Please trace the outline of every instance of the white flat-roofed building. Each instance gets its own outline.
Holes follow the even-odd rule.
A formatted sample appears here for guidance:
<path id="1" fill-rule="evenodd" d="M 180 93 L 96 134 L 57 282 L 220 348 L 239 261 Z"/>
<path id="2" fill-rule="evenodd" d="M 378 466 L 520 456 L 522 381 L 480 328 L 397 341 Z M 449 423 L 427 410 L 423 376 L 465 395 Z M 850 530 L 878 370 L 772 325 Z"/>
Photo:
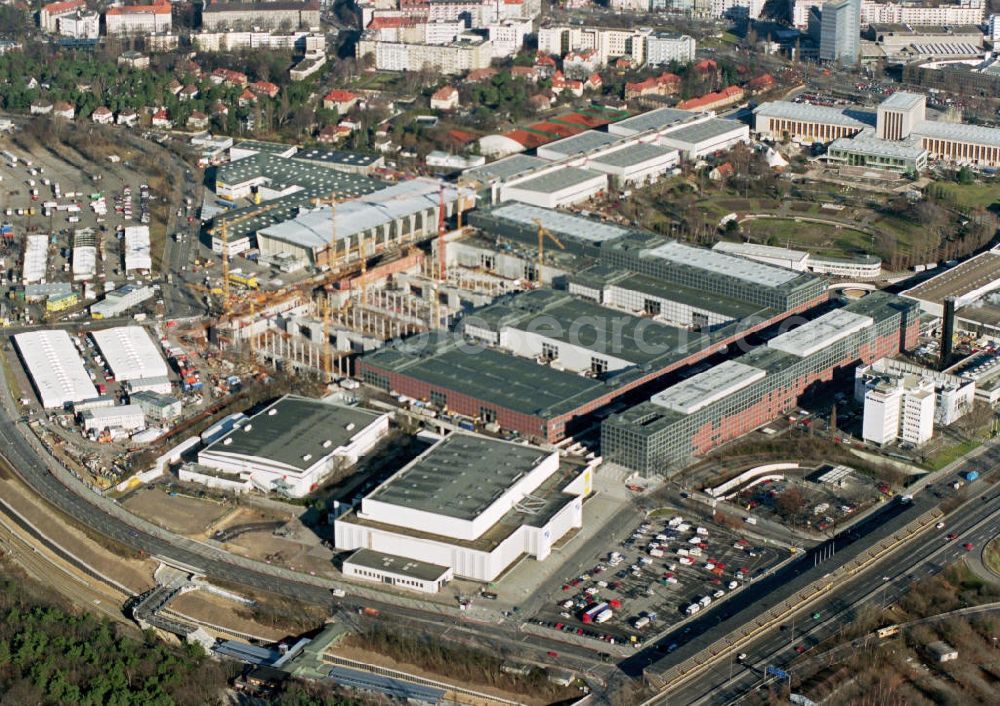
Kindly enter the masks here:
<path id="1" fill-rule="evenodd" d="M 783 268 L 754 261 L 717 251 L 699 248 L 675 241 L 671 241 L 646 251 L 646 255 L 671 262 L 692 265 L 708 272 L 733 277 L 751 283 L 774 287 L 779 287 L 799 277 L 797 273 Z"/>
<path id="2" fill-rule="evenodd" d="M 688 35 L 675 34 L 662 32 L 658 32 L 646 36 L 646 63 L 651 66 L 665 65 L 675 61 L 682 64 L 694 61 L 696 54 L 697 44 L 694 38 Z"/>
<path id="3" fill-rule="evenodd" d="M 14 335 L 14 342 L 42 405 L 45 409 L 62 409 L 68 405 L 97 397 L 98 393 L 84 366 L 83 362 L 68 333 L 63 330 L 39 330 Z"/>
<path id="4" fill-rule="evenodd" d="M 608 133 L 595 130 L 590 130 L 540 146 L 536 151 L 537 157 L 551 161 L 560 160 L 565 158 L 584 155 L 620 142 L 622 138 Z"/>
<path id="5" fill-rule="evenodd" d="M 130 394 L 135 393 L 148 391 L 163 395 L 171 394 L 173 387 L 168 375 L 157 376 L 138 378 L 131 380 L 127 383 L 127 388 Z"/>
<path id="6" fill-rule="evenodd" d="M 44 282 L 47 274 L 48 254 L 48 234 L 26 235 L 26 242 L 24 251 L 22 273 L 22 282 L 26 284 Z"/>
<path id="7" fill-rule="evenodd" d="M 168 377 L 169 370 L 157 346 L 142 326 L 124 326 L 91 332 L 91 336 L 103 356 L 108 367 L 118 382 L 128 382 L 151 378 Z"/>
<path id="8" fill-rule="evenodd" d="M 677 149 L 686 160 L 694 160 L 721 151 L 727 150 L 739 143 L 749 143 L 749 126 L 735 120 L 711 117 L 705 120 L 682 125 L 660 132 L 656 144 Z"/>
<path id="9" fill-rule="evenodd" d="M 138 285 L 128 284 L 107 294 L 103 300 L 91 305 L 90 312 L 93 319 L 107 319 L 119 316 L 140 305 L 154 296 L 155 291 L 150 285 Z"/>
<path id="10" fill-rule="evenodd" d="M 743 257 L 757 261 L 797 271 L 806 271 L 810 253 L 781 247 L 742 242 L 737 243 L 721 241 L 713 246 L 713 250 Z"/>
<path id="11" fill-rule="evenodd" d="M 72 249 L 72 268 L 74 281 L 83 281 L 93 279 L 96 273 L 96 267 L 97 251 L 95 246 L 77 246 Z"/>
<path id="12" fill-rule="evenodd" d="M 593 171 L 603 172 L 613 178 L 621 185 L 646 184 L 656 180 L 678 165 L 680 158 L 678 150 L 654 144 L 639 143 L 626 145 L 616 149 L 608 149 L 587 158 L 586 167 Z"/>
<path id="13" fill-rule="evenodd" d="M 607 129 L 610 134 L 629 137 L 640 134 L 648 134 L 665 131 L 683 124 L 699 122 L 712 118 L 711 114 L 706 113 L 686 111 L 668 107 L 664 107 L 650 111 L 610 124 Z"/>
<path id="14" fill-rule="evenodd" d="M 890 385 L 914 387 L 918 385 L 929 384 L 935 395 L 934 423 L 945 426 L 950 425 L 972 410 L 977 389 L 976 380 L 930 369 L 908 362 L 891 358 L 883 358 L 867 366 L 859 366 L 855 372 L 855 400 L 864 401 L 867 392 L 880 386 Z"/>
<path id="15" fill-rule="evenodd" d="M 303 497 L 316 488 L 334 469 L 354 465 L 359 457 L 369 452 L 388 431 L 389 415 L 297 396 L 286 395 L 252 417 L 243 421 L 199 453 L 198 463 L 221 472 L 251 479 L 255 487 L 265 492 L 273 491 L 293 497 Z"/>
<path id="16" fill-rule="evenodd" d="M 842 309 L 829 312 L 796 328 L 768 341 L 766 345 L 770 348 L 799 357 L 807 357 L 844 339 L 864 329 L 874 325 L 873 318 Z"/>
<path id="17" fill-rule="evenodd" d="M 921 146 L 918 140 L 912 139 L 893 141 L 875 137 L 870 130 L 865 130 L 854 136 L 835 139 L 828 147 L 824 160 L 829 164 L 878 170 L 902 174 L 910 174 L 917 175 L 927 170 L 929 156 L 928 151 Z"/>
<path id="18" fill-rule="evenodd" d="M 650 401 L 654 404 L 682 414 L 690 414 L 731 395 L 766 376 L 766 371 L 734 360 L 729 360 L 691 377 L 651 397 Z"/>
<path id="19" fill-rule="evenodd" d="M 816 141 L 827 142 L 842 137 L 853 136 L 868 127 L 876 127 L 876 114 L 869 111 L 853 110 L 785 101 L 769 101 L 761 104 L 754 109 L 754 131 L 762 137 L 778 140 L 788 138 L 794 141 L 812 142 Z"/>
<path id="20" fill-rule="evenodd" d="M 119 430 L 129 433 L 146 429 L 145 415 L 139 406 L 131 404 L 85 410 L 81 415 L 84 430 L 100 432 L 106 429 L 111 430 Z"/>
<path id="21" fill-rule="evenodd" d="M 377 552 L 367 549 L 359 549 L 343 561 L 343 572 L 345 577 L 361 580 L 365 580 L 423 593 L 436 593 L 453 578 L 454 573 L 450 567 L 427 563 L 411 558 Z"/>
<path id="22" fill-rule="evenodd" d="M 575 167 L 560 166 L 555 167 L 550 171 L 537 172 L 522 180 L 512 180 L 503 185 L 500 190 L 500 201 L 512 200 L 546 208 L 554 208 L 581 203 L 606 191 L 608 184 L 608 176 L 603 173 Z"/>
<path id="23" fill-rule="evenodd" d="M 152 271 L 149 227 L 144 225 L 137 226 L 125 226 L 123 238 L 124 250 L 124 267 L 126 271 Z"/>
<path id="24" fill-rule="evenodd" d="M 862 437 L 865 441 L 883 446 L 893 443 L 899 437 L 900 404 L 902 397 L 902 391 L 894 385 L 881 385 L 866 392 L 864 398 Z"/>
<path id="25" fill-rule="evenodd" d="M 569 531 L 582 526 L 582 498 L 591 492 L 593 466 L 561 460 L 558 452 L 465 433 L 453 433 L 425 451 L 365 497 L 359 509 L 343 515 L 333 523 L 337 549 L 368 549 L 451 569 L 455 575 L 479 581 L 492 581 L 523 555 L 531 555 L 540 561 L 548 557 L 554 544 Z"/>
<path id="26" fill-rule="evenodd" d="M 178 399 L 169 395 L 146 390 L 129 393 L 129 403 L 138 406 L 148 418 L 158 422 L 175 420 L 181 416 L 184 404 Z"/>

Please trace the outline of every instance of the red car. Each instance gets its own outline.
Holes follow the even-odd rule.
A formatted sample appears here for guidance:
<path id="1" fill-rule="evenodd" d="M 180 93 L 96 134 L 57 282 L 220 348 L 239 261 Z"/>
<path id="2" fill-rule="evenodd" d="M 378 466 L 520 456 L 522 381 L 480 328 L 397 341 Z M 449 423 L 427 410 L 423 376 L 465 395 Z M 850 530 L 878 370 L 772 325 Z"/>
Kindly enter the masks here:
<path id="1" fill-rule="evenodd" d="M 957 538 L 957 534 L 955 533 L 949 533 L 946 537 L 947 540 L 952 541 L 956 540 Z"/>
<path id="2" fill-rule="evenodd" d="M 974 546 L 972 543 L 968 543 L 963 544 L 963 548 L 967 551 L 969 551 L 973 550 Z"/>
<path id="3" fill-rule="evenodd" d="M 558 657 L 558 653 L 554 651 L 547 651 L 547 656 L 554 658 Z"/>
<path id="4" fill-rule="evenodd" d="M 806 647 L 804 645 L 800 644 L 795 647 L 795 650 L 797 654 L 801 654 L 805 652 L 806 651 Z"/>

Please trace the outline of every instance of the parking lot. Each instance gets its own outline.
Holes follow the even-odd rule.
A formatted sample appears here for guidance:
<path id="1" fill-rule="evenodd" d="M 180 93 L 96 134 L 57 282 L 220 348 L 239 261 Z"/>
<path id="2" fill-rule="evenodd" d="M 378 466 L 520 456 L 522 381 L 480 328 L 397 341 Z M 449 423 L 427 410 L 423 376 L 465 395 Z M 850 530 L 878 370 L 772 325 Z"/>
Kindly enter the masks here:
<path id="1" fill-rule="evenodd" d="M 617 546 L 610 547 L 593 568 L 584 575 L 568 577 L 561 589 L 532 621 L 546 628 L 616 644 L 631 643 L 637 645 L 690 616 L 701 613 L 762 575 L 787 557 L 787 552 L 712 522 L 671 513 L 657 514 L 635 528 L 632 534 Z"/>
<path id="2" fill-rule="evenodd" d="M 782 479 L 766 478 L 747 484 L 733 499 L 733 503 L 749 509 L 749 516 L 765 518 L 781 524 L 822 531 L 833 531 L 836 527 L 871 505 L 892 496 L 893 492 L 887 484 L 879 482 L 846 466 L 827 466 L 814 469 L 804 469 L 796 472 L 800 477 L 786 473 Z"/>
<path id="3" fill-rule="evenodd" d="M 97 251 L 95 275 L 86 279 L 94 284 L 93 292 L 96 297 L 104 291 L 143 277 L 137 273 L 125 274 L 122 268 L 121 229 L 129 225 L 149 225 L 154 230 L 162 230 L 165 194 L 159 194 L 128 160 L 132 150 L 123 145 L 120 155 L 112 155 L 116 160 L 93 164 L 64 144 L 59 152 L 37 145 L 28 150 L 8 138 L 0 141 L 0 189 L 3 195 L 0 222 L 8 226 L 0 245 L 4 259 L 0 284 L 10 286 L 20 281 L 19 261 L 27 233 L 49 234 L 49 253 L 45 282 L 73 282 L 71 254 L 75 232 L 91 232 Z M 19 314 L 24 322 L 41 320 L 45 307 L 26 305 Z M 76 318 L 85 301 L 64 313 L 60 317 Z"/>

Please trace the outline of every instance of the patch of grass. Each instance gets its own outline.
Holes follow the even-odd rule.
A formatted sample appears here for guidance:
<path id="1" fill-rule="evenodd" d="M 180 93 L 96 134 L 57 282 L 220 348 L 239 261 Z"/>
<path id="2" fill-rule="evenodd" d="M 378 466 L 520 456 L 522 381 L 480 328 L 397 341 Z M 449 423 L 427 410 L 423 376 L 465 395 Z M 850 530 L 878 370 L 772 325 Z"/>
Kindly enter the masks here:
<path id="1" fill-rule="evenodd" d="M 965 185 L 954 183 L 943 182 L 935 184 L 935 187 L 942 189 L 948 198 L 954 202 L 957 207 L 964 209 L 984 209 L 1000 201 L 1000 185 L 992 184 L 971 184 Z"/>
<path id="2" fill-rule="evenodd" d="M 1000 537 L 991 540 L 985 548 L 983 554 L 985 564 L 988 568 L 996 573 L 1000 574 Z"/>
<path id="3" fill-rule="evenodd" d="M 933 471 L 940 470 L 979 447 L 983 443 L 982 439 L 975 438 L 945 448 L 929 458 L 923 465 Z"/>

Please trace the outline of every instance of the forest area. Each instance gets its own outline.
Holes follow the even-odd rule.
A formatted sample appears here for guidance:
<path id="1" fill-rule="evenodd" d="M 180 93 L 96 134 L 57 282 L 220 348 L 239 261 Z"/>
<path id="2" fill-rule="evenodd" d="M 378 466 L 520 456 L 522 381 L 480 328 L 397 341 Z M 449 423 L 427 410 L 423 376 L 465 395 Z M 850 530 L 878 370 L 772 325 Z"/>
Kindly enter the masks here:
<path id="1" fill-rule="evenodd" d="M 5 557 L 0 564 L 0 706 L 22 706 L 29 704 L 77 706 L 204 706 L 229 703 L 226 693 L 230 680 L 242 671 L 242 664 L 212 660 L 198 646 L 167 644 L 150 631 L 138 633 L 70 605 L 56 593 L 25 575 Z M 365 706 L 369 701 L 337 693 L 332 685 L 291 680 L 270 701 L 278 706 Z"/>

